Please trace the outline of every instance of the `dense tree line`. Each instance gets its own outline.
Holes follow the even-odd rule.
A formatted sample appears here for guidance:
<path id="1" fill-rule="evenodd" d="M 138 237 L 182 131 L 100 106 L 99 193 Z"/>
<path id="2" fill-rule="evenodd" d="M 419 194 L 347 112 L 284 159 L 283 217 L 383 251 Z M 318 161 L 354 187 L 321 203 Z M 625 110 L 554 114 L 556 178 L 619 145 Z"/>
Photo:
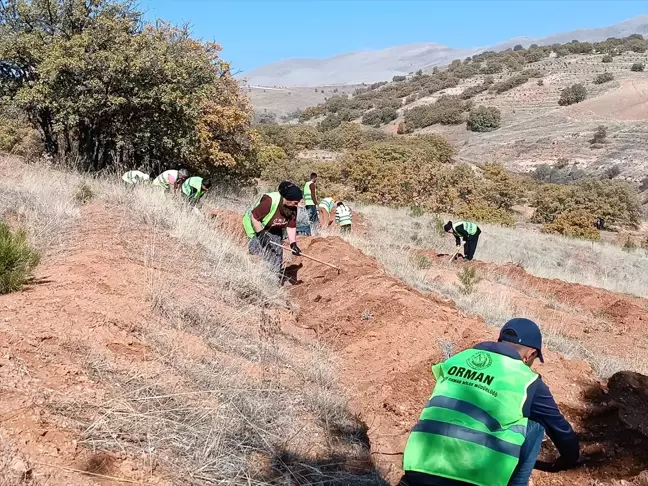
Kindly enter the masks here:
<path id="1" fill-rule="evenodd" d="M 132 167 L 162 168 L 183 165 L 201 172 L 219 173 L 224 176 L 249 177 L 253 171 L 254 142 L 251 130 L 252 112 L 248 102 L 230 73 L 229 65 L 219 57 L 220 46 L 192 39 L 187 29 L 160 22 L 153 24 L 146 23 L 132 0 L 7 0 L 0 3 L 0 94 L 3 100 L 0 110 L 4 113 L 18 113 L 25 122 L 38 131 L 44 152 L 57 161 L 71 162 L 86 170 Z"/>

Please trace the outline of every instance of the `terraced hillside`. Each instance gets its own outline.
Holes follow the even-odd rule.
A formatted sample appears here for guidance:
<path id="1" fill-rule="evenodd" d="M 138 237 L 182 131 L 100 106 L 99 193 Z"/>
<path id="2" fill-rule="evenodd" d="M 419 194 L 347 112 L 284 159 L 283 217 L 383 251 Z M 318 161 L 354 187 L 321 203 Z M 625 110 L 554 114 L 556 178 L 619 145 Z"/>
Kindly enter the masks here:
<path id="1" fill-rule="evenodd" d="M 496 160 L 514 169 L 529 170 L 542 163 L 553 164 L 560 158 L 565 158 L 583 168 L 596 169 L 621 163 L 622 177 L 638 180 L 645 176 L 648 135 L 648 76 L 629 70 L 633 63 L 647 61 L 646 54 L 626 53 L 609 63 L 601 62 L 603 55 L 579 56 L 545 60 L 532 65 L 546 72 L 541 86 L 533 79 L 519 87 L 498 95 L 486 93 L 475 97 L 474 103 L 500 108 L 502 115 L 501 129 L 487 133 L 476 133 L 465 130 L 465 126 L 445 126 L 437 125 L 423 129 L 423 133 L 442 133 L 458 146 L 460 159 L 475 163 Z M 566 87 L 578 83 L 585 85 L 589 97 L 583 102 L 565 107 L 558 106 L 561 91 Z M 606 125 L 608 132 L 608 143 L 598 148 L 592 148 L 590 141 L 598 125 Z M 485 76 L 480 75 L 445 93 L 458 94 L 469 86 L 481 83 Z M 599 85 L 592 83 L 597 74 L 609 72 L 615 76 L 613 81 Z M 420 99 L 416 104 L 427 104 L 435 101 L 439 96 Z M 386 128 L 393 131 L 403 119 L 402 115 Z M 508 76 L 495 76 L 496 82 Z"/>

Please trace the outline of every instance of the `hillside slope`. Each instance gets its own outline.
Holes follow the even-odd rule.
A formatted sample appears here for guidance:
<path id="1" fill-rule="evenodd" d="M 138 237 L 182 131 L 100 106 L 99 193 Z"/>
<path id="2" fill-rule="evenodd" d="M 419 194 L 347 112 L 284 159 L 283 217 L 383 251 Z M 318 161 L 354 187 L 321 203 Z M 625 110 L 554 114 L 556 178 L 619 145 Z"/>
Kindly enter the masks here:
<path id="1" fill-rule="evenodd" d="M 259 67 L 243 75 L 250 84 L 266 86 L 314 86 L 358 84 L 389 80 L 395 75 L 404 75 L 422 69 L 427 69 L 449 63 L 454 59 L 467 57 L 488 50 L 504 50 L 520 44 L 526 47 L 533 43 L 544 45 L 569 42 L 574 39 L 591 42 L 604 40 L 610 37 L 622 37 L 634 34 L 648 34 L 648 15 L 644 15 L 607 27 L 577 30 L 539 38 L 517 38 L 504 41 L 493 46 L 457 49 L 433 43 L 414 44 L 392 47 L 380 50 L 346 53 L 323 59 L 293 59 L 280 61 Z"/>

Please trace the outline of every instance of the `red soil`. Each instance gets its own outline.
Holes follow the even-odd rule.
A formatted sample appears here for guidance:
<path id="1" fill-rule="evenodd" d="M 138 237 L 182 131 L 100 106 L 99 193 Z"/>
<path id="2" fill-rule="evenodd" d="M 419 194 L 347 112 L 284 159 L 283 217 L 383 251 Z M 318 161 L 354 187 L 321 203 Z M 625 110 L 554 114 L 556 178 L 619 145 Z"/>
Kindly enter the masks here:
<path id="1" fill-rule="evenodd" d="M 396 481 L 400 474 L 401 453 L 408 435 L 433 387 L 430 365 L 443 359 L 441 342 L 450 341 L 455 352 L 485 340 L 495 339 L 496 331 L 486 326 L 480 319 L 465 315 L 451 303 L 417 291 L 386 275 L 378 263 L 338 238 L 316 239 L 301 242 L 304 251 L 326 261 L 344 267 L 340 276 L 333 270 L 305 259 L 298 276 L 303 283 L 290 290 L 300 307 L 299 321 L 339 351 L 342 361 L 344 379 L 351 392 L 351 405 L 368 424 L 373 453 L 391 481 Z M 648 447 L 648 439 L 636 431 L 629 441 L 623 431 L 632 428 L 621 422 L 614 409 L 606 415 L 596 415 L 602 404 L 607 402 L 603 388 L 586 363 L 567 360 L 554 352 L 546 352 L 546 364 L 536 368 L 553 392 L 562 410 L 582 435 L 586 451 L 591 451 L 591 459 L 578 469 L 560 473 L 537 472 L 534 477 L 536 484 L 546 485 L 591 484 L 591 481 L 631 477 L 648 468 L 648 456 L 641 447 Z M 644 401 L 641 413 L 648 411 L 648 403 Z"/>

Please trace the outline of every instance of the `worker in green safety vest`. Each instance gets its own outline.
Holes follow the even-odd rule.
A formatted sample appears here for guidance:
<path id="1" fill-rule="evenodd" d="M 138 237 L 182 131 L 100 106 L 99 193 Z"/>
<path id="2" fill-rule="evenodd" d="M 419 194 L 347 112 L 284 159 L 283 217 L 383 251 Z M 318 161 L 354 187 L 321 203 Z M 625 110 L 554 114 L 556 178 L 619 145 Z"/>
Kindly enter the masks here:
<path id="1" fill-rule="evenodd" d="M 352 210 L 341 201 L 337 203 L 335 218 L 336 222 L 340 225 L 340 231 L 343 233 L 350 233 L 352 225 Z"/>
<path id="2" fill-rule="evenodd" d="M 490 486 L 526 486 L 538 456 L 545 432 L 556 446 L 561 456 L 553 466 L 555 470 L 566 469 L 577 463 L 580 454 L 578 437 L 560 412 L 547 386 L 531 368 L 536 358 L 543 362 L 541 333 L 536 323 L 528 319 L 514 317 L 501 328 L 498 342 L 486 342 L 464 351 L 432 367 L 436 382 L 433 392 L 409 437 L 404 453 L 402 486 L 452 486 L 467 485 Z"/>
<path id="3" fill-rule="evenodd" d="M 444 231 L 454 236 L 457 248 L 457 256 L 461 250 L 461 241 L 463 238 L 464 244 L 464 251 L 463 258 L 466 260 L 472 260 L 476 250 L 481 230 L 475 223 L 469 222 L 461 222 L 453 223 L 452 221 L 448 221 L 444 226 Z"/>
<path id="4" fill-rule="evenodd" d="M 248 247 L 251 254 L 259 255 L 269 263 L 274 273 L 281 276 L 283 261 L 283 249 L 284 229 L 287 234 L 293 256 L 299 256 L 301 252 L 296 242 L 297 230 L 297 207 L 303 196 L 302 190 L 292 182 L 284 181 L 278 186 L 278 191 L 264 194 L 252 209 L 247 211 L 243 217 L 243 225 L 247 235 L 250 239 Z"/>
<path id="5" fill-rule="evenodd" d="M 210 188 L 212 184 L 210 179 L 205 179 L 201 177 L 195 176 L 185 180 L 181 187 L 183 197 L 191 204 L 197 204 L 199 201 Z"/>
<path id="6" fill-rule="evenodd" d="M 149 182 L 150 176 L 142 171 L 136 170 L 131 170 L 123 174 L 122 179 L 128 186 L 133 187 L 139 184 Z"/>
<path id="7" fill-rule="evenodd" d="M 333 197 L 328 197 L 321 199 L 318 206 L 320 226 L 324 228 L 330 226 L 333 221 L 333 216 L 332 214 L 336 206 L 335 201 Z"/>
<path id="8" fill-rule="evenodd" d="M 308 213 L 309 219 L 311 226 L 311 230 L 313 233 L 318 222 L 318 201 L 316 191 L 316 182 L 318 177 L 316 173 L 312 172 L 310 176 L 310 180 L 304 185 L 303 192 L 303 197 L 305 206 Z"/>

